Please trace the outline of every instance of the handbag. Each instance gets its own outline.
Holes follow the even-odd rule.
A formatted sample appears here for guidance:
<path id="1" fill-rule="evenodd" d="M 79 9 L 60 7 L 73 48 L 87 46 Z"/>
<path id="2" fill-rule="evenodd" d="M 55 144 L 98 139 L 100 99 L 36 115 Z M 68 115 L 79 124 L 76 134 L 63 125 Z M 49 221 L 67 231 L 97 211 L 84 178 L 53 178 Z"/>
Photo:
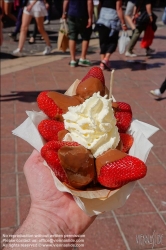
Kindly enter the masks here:
<path id="1" fill-rule="evenodd" d="M 61 22 L 61 23 L 58 35 L 57 46 L 58 50 L 60 50 L 64 52 L 69 48 L 69 42 L 68 33 L 68 29 L 67 25 L 66 20 L 62 19 Z"/>
<path id="2" fill-rule="evenodd" d="M 162 20 L 165 25 L 166 23 L 166 8 L 165 6 L 164 12 L 162 16 Z"/>
<path id="3" fill-rule="evenodd" d="M 147 26 L 150 22 L 150 18 L 147 12 L 148 11 L 143 11 L 136 19 L 136 27 L 142 27 L 146 28 Z M 156 23 L 157 17 L 154 13 L 152 13 L 153 23 Z"/>
<path id="4" fill-rule="evenodd" d="M 149 24 L 146 29 L 144 33 L 144 35 L 140 44 L 141 48 L 147 48 L 152 44 L 154 36 L 154 32 L 152 28 L 152 26 L 153 25 Z"/>
<path id="5" fill-rule="evenodd" d="M 128 35 L 127 31 L 122 31 L 121 37 L 119 38 L 118 43 L 119 53 L 122 54 L 125 52 L 128 45 L 130 41 L 129 35 Z"/>
<path id="6" fill-rule="evenodd" d="M 143 3 L 143 1 L 144 0 L 140 1 L 140 4 L 134 17 L 134 22 L 136 26 L 136 28 L 140 28 L 144 30 L 145 30 L 147 26 L 150 22 L 150 18 L 146 10 L 141 12 L 140 11 L 141 7 Z M 157 19 L 157 16 L 153 13 L 152 12 L 153 23 L 152 21 L 153 25 L 154 27 Z"/>

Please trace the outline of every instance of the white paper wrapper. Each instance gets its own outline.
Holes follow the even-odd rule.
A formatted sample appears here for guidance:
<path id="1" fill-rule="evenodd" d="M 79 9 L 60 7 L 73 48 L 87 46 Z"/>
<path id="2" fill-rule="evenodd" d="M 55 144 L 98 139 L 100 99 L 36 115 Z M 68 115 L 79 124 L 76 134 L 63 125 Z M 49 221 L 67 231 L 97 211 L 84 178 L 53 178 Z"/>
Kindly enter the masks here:
<path id="1" fill-rule="evenodd" d="M 112 191 L 107 189 L 93 190 L 83 191 L 71 189 L 66 186 L 58 180 L 51 169 L 49 168 L 51 172 L 56 186 L 60 191 L 64 192 L 68 192 L 72 194 L 76 202 L 81 209 L 86 213 L 91 216 L 115 209 L 124 205 L 125 201 L 127 200 L 131 193 L 134 188 L 135 182 L 131 182 L 127 184 L 119 189 Z M 134 142 L 128 154 L 134 156 L 145 162 L 152 147 L 153 146 L 148 139 L 152 135 L 159 129 L 148 124 L 141 122 L 137 120 L 133 120 L 129 129 L 128 132 L 130 134 L 134 137 Z M 36 150 L 40 151 L 45 142 L 39 133 L 37 127 L 40 122 L 41 121 L 48 118 L 43 112 L 30 111 L 26 111 L 28 118 L 18 127 L 12 131 L 13 134 L 23 139 L 33 146 Z M 77 86 L 80 80 L 76 80 L 65 93 L 67 95 L 74 95 Z M 47 163 L 44 164 L 48 167 Z M 108 90 L 105 92 L 108 93 Z"/>

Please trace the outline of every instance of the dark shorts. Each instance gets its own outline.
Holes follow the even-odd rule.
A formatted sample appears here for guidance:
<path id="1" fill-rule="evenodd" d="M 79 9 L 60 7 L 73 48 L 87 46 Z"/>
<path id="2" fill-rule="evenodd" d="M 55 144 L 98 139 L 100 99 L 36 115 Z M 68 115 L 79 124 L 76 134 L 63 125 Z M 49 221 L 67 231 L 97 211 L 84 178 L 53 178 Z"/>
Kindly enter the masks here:
<path id="1" fill-rule="evenodd" d="M 68 27 L 69 31 L 68 35 L 70 40 L 74 40 L 76 41 L 78 37 L 78 33 L 79 35 L 80 33 L 82 40 L 89 41 L 91 36 L 92 31 L 92 27 L 88 28 L 86 28 L 88 21 L 88 19 L 86 18 L 78 18 L 69 16 L 68 19 Z"/>
<path id="2" fill-rule="evenodd" d="M 99 33 L 100 52 L 100 54 L 112 53 L 115 52 L 115 51 L 117 47 L 119 36 L 119 31 L 114 31 L 112 36 L 109 36 L 111 30 L 107 27 L 103 25 L 98 25 L 97 29 Z"/>

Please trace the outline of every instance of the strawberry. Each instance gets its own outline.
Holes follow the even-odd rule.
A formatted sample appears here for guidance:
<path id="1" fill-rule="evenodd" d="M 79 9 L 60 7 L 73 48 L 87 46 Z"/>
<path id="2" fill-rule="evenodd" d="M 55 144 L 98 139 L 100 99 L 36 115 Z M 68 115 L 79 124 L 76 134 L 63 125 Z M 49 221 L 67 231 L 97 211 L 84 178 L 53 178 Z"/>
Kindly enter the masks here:
<path id="1" fill-rule="evenodd" d="M 127 153 L 131 147 L 133 143 L 134 139 L 131 135 L 123 133 L 120 133 L 120 138 L 122 142 L 123 146 L 122 147 L 122 152 L 123 152 Z"/>
<path id="2" fill-rule="evenodd" d="M 115 113 L 114 114 L 117 121 L 117 124 L 116 124 L 118 128 L 120 133 L 125 133 L 130 126 L 132 118 L 132 111 L 130 105 L 126 103 L 122 102 L 117 102 L 117 106 L 118 107 L 114 108 Z"/>
<path id="3" fill-rule="evenodd" d="M 58 156 L 58 151 L 61 147 L 66 146 L 78 146 L 79 144 L 75 142 L 67 142 L 53 141 L 49 141 L 43 146 L 41 150 L 41 154 L 42 156 L 55 174 L 58 179 L 62 182 L 68 183 L 68 179 L 65 173 L 65 172 L 62 167 Z"/>
<path id="4" fill-rule="evenodd" d="M 132 181 L 135 181 L 142 178 L 146 175 L 147 169 L 146 165 L 141 160 L 137 158 L 132 156 L 126 155 L 126 156 L 120 159 L 113 162 L 109 162 L 103 166 L 102 166 L 98 175 L 98 182 L 102 185 L 108 188 L 119 188 L 128 183 Z"/>
<path id="5" fill-rule="evenodd" d="M 46 119 L 46 120 L 41 121 L 38 126 L 39 133 L 41 134 L 46 141 L 56 140 L 57 142 L 58 138 L 58 133 L 59 131 L 64 130 L 64 123 L 59 121 Z"/>
<path id="6" fill-rule="evenodd" d="M 99 67 L 95 66 L 94 68 L 93 66 L 82 80 L 80 83 L 81 83 L 87 79 L 91 77 L 96 78 L 101 81 L 104 86 L 105 86 L 105 81 L 104 77 L 103 72 Z"/>
<path id="7" fill-rule="evenodd" d="M 58 115 L 63 113 L 62 109 L 60 109 L 52 99 L 48 97 L 48 91 L 43 91 L 45 92 L 42 92 L 38 95 L 37 100 L 38 106 L 49 118 L 53 119 Z"/>

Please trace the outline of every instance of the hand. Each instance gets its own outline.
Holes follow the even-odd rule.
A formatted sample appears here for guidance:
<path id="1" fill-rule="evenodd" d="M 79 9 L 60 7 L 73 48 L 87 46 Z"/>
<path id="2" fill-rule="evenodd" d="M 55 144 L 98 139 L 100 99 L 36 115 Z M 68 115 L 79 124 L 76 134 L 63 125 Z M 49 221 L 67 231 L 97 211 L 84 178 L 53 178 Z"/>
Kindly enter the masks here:
<path id="1" fill-rule="evenodd" d="M 89 17 L 88 22 L 86 28 L 90 28 L 92 25 L 92 19 L 90 18 Z"/>
<path id="2" fill-rule="evenodd" d="M 123 31 L 127 31 L 128 29 L 126 25 L 124 26 L 122 26 Z"/>
<path id="3" fill-rule="evenodd" d="M 52 234 L 59 232 L 58 228 L 65 234 L 80 234 L 84 232 L 94 220 L 96 216 L 90 217 L 83 212 L 78 206 L 75 202 L 73 198 L 69 193 L 61 192 L 55 186 L 53 178 L 50 171 L 48 167 L 44 166 L 43 162 L 44 160 L 35 149 L 26 162 L 24 167 L 24 171 L 27 182 L 29 188 L 31 200 L 30 216 L 32 212 L 34 218 L 40 216 L 40 221 L 42 221 L 41 228 L 43 224 L 44 225 L 48 225 L 48 231 L 51 231 Z M 55 229 L 56 227 L 56 232 L 52 232 L 52 228 Z"/>
<path id="4" fill-rule="evenodd" d="M 31 4 L 27 6 L 26 9 L 29 13 L 30 12 L 33 6 L 33 4 Z"/>
<path id="5" fill-rule="evenodd" d="M 45 6 L 47 10 L 49 9 L 49 5 L 46 1 Z"/>

